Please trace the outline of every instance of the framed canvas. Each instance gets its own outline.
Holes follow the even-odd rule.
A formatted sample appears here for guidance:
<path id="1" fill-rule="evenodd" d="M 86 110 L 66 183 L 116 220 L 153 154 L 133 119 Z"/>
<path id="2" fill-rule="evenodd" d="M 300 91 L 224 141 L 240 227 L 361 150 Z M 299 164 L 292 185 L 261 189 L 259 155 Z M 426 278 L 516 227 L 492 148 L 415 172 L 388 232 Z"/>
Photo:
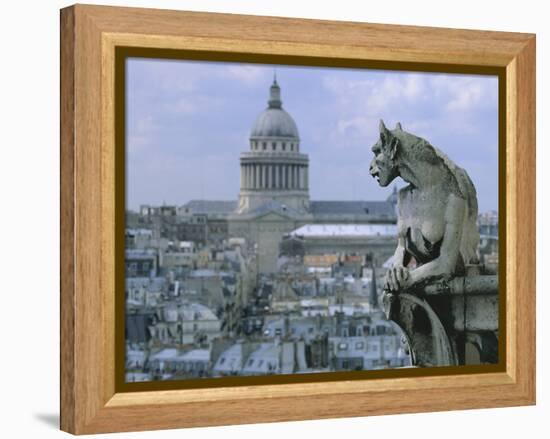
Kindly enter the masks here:
<path id="1" fill-rule="evenodd" d="M 80 5 L 61 10 L 61 429 L 80 434 L 535 404 L 535 35 L 525 34 Z"/>

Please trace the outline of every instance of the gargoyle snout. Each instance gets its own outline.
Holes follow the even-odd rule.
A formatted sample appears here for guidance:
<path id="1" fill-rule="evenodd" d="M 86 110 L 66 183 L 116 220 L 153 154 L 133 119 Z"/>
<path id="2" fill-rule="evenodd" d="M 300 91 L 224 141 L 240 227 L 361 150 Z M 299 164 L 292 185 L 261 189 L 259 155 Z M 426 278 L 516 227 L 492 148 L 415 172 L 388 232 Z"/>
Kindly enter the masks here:
<path id="1" fill-rule="evenodd" d="M 369 167 L 369 171 L 370 175 L 374 177 L 378 175 L 379 173 L 378 167 L 375 162 L 375 160 L 372 160 Z"/>

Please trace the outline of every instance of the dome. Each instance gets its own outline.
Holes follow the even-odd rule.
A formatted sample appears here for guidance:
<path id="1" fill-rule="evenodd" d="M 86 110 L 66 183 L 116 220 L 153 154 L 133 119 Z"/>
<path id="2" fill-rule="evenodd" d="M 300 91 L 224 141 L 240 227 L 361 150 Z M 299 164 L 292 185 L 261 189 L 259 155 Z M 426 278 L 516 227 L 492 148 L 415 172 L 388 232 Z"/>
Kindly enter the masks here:
<path id="1" fill-rule="evenodd" d="M 299 137 L 298 130 L 296 124 L 290 115 L 282 109 L 268 108 L 259 115 L 254 125 L 251 133 L 251 137 L 285 137 L 298 139 Z"/>
<path id="2" fill-rule="evenodd" d="M 282 102 L 280 99 L 280 89 L 275 79 L 270 89 L 270 99 L 268 102 L 268 108 L 259 115 L 251 131 L 251 138 L 274 137 L 279 137 L 299 139 L 299 135 L 296 123 L 293 119 L 282 107 Z"/>

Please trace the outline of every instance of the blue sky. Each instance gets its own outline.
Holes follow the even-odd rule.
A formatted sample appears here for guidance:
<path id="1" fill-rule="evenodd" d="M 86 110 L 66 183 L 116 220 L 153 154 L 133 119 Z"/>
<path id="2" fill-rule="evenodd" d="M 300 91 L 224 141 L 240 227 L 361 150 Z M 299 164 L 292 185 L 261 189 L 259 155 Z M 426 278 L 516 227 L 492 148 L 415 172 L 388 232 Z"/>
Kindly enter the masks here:
<path id="1" fill-rule="evenodd" d="M 276 66 L 277 79 L 281 89 L 283 107 L 296 120 L 301 138 L 301 152 L 309 154 L 310 163 L 310 194 L 312 200 L 378 200 L 387 198 L 392 188 L 380 188 L 369 175 L 368 168 L 372 155 L 370 148 L 378 139 L 378 121 L 382 118 L 391 130 L 399 120 L 405 130 L 425 138 L 468 172 L 477 189 L 480 212 L 498 209 L 498 78 L 490 76 L 456 75 L 325 68 Z M 273 79 L 274 66 L 236 63 L 220 63 L 141 59 L 128 59 L 127 64 L 127 206 L 135 210 L 142 204 L 183 204 L 192 199 L 237 200 L 239 188 L 239 153 L 248 150 L 248 136 L 257 116 L 267 105 L 269 87 Z M 404 186 L 403 180 L 396 180 L 398 187 Z"/>

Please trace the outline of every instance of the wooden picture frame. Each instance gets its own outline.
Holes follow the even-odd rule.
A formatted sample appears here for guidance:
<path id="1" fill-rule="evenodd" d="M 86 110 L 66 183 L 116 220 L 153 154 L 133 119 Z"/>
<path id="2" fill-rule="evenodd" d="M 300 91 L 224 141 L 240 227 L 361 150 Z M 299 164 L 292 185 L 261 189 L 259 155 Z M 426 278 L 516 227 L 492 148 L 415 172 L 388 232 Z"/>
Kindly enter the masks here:
<path id="1" fill-rule="evenodd" d="M 61 430 L 76 434 L 266 422 L 535 404 L 535 35 L 527 34 L 432 28 L 129 8 L 77 5 L 61 10 Z M 120 47 L 207 53 L 211 59 L 238 59 L 242 53 L 264 61 L 291 59 L 296 63 L 325 66 L 338 65 L 383 66 L 389 63 L 401 70 L 440 71 L 443 67 L 458 72 L 475 72 L 486 68 L 499 73 L 503 79 L 500 98 L 505 104 L 502 135 L 505 146 L 505 174 L 503 198 L 507 215 L 501 223 L 506 243 L 506 260 L 501 265 L 506 273 L 506 293 L 503 311 L 505 358 L 501 368 L 485 372 L 424 374 L 413 372 L 400 377 L 373 376 L 368 379 L 347 379 L 255 385 L 121 392 L 117 386 L 115 366 L 117 325 L 115 291 L 117 287 L 116 260 L 116 207 L 121 198 L 114 179 L 122 162 L 116 159 L 117 130 L 115 126 L 116 52 Z"/>

